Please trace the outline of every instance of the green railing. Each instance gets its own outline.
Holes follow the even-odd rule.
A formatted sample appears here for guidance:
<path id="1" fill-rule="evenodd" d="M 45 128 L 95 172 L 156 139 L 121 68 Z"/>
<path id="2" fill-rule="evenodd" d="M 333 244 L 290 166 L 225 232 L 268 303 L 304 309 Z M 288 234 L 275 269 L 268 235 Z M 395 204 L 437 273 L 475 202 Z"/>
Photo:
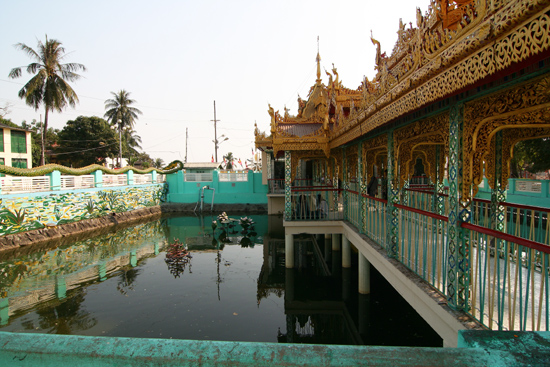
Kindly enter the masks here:
<path id="1" fill-rule="evenodd" d="M 541 243 L 507 234 L 469 223 L 462 223 L 462 227 L 469 231 L 470 297 L 470 314 L 492 330 L 550 331 L 549 322 L 549 262 L 550 246 Z"/>
<path id="2" fill-rule="evenodd" d="M 446 294 L 446 275 L 447 253 L 446 248 L 448 229 L 448 218 L 434 213 L 398 204 L 393 204 L 398 210 L 399 225 L 398 246 L 398 260 L 442 293 Z"/>
<path id="3" fill-rule="evenodd" d="M 340 194 L 342 190 L 336 189 L 332 187 L 320 186 L 312 186 L 308 187 L 293 187 L 291 191 L 291 220 L 339 220 L 343 219 L 343 215 L 341 199 L 342 199 Z"/>
<path id="4" fill-rule="evenodd" d="M 550 229 L 548 225 L 549 209 L 502 203 L 498 204 L 503 214 L 503 231 L 488 229 L 495 225 L 496 213 L 491 213 L 490 201 L 475 199 L 471 207 L 470 223 L 461 223 L 466 249 L 466 268 L 468 272 L 467 312 L 492 330 L 550 331 L 549 305 L 550 301 L 549 275 L 550 269 Z M 414 189 L 408 191 L 408 205 L 394 204 L 399 219 L 397 259 L 403 264 L 443 294 L 447 294 L 448 249 L 448 217 L 435 213 L 436 197 L 433 192 Z M 293 220 L 346 220 L 364 234 L 386 248 L 387 217 L 385 200 L 361 194 L 353 190 L 324 189 L 304 187 L 292 190 Z M 324 195 L 333 215 L 321 217 L 310 213 L 317 213 L 309 209 L 318 200 L 319 194 Z"/>
<path id="5" fill-rule="evenodd" d="M 344 209 L 346 214 L 346 219 L 364 234 L 384 247 L 386 243 L 386 200 L 363 194 L 361 194 L 356 191 L 347 190 L 347 205 Z M 366 215 L 361 215 L 364 209 Z"/>

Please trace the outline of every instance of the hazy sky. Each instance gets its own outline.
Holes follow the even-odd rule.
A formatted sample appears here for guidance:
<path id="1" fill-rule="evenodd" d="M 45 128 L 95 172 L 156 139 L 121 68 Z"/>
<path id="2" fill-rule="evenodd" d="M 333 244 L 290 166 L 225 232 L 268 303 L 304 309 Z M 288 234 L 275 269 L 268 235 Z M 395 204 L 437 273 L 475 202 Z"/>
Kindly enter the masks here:
<path id="1" fill-rule="evenodd" d="M 175 159 L 183 160 L 186 154 L 185 133 L 189 129 L 187 156 L 189 162 L 210 161 L 214 151 L 213 101 L 216 101 L 218 137 L 223 133 L 230 138 L 219 146 L 218 161 L 229 151 L 242 160 L 252 157 L 254 121 L 262 131 L 269 131 L 268 102 L 283 115 L 285 104 L 292 114 L 296 114 L 298 93 L 304 99 L 316 78 L 317 39 L 318 35 L 322 67 L 329 71 L 335 63 L 343 85 L 349 88 L 358 88 L 364 75 L 374 77 L 375 48 L 370 39 L 370 30 L 389 56 L 396 42 L 399 19 L 415 24 L 417 6 L 426 12 L 430 0 L 360 1 L 227 1 L 117 1 L 45 1 L 5 0 L 1 7 L 3 16 L 0 25 L 0 106 L 11 103 L 11 112 L 6 117 L 19 124 L 23 121 L 39 120 L 43 110 L 35 111 L 18 98 L 17 93 L 32 76 L 24 71 L 19 79 L 7 79 L 12 67 L 28 65 L 31 61 L 25 53 L 12 47 L 20 42 L 36 49 L 38 39 L 44 41 L 45 36 L 61 41 L 68 55 L 65 61 L 84 64 L 87 70 L 77 82 L 70 83 L 81 101 L 77 106 L 50 115 L 49 126 L 61 129 L 67 121 L 82 115 L 103 117 L 105 100 L 111 98 L 110 93 L 124 89 L 130 92 L 143 114 L 136 123 L 136 130 L 142 138 L 142 148 L 154 158 L 160 157 L 167 163 Z M 322 76 L 325 83 L 329 80 L 323 69 Z"/>

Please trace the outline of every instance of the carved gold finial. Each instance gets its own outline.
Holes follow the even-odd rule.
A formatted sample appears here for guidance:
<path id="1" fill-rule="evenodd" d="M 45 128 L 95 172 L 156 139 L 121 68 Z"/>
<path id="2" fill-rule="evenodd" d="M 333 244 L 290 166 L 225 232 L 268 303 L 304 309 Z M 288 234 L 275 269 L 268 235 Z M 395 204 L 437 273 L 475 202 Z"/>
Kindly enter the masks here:
<path id="1" fill-rule="evenodd" d="M 317 83 L 320 83 L 321 81 L 321 75 L 320 60 L 321 62 L 320 54 L 318 53 L 316 58 L 317 66 Z"/>
<path id="2" fill-rule="evenodd" d="M 382 62 L 381 49 L 380 42 L 375 39 L 374 40 L 373 34 L 371 29 L 371 42 L 375 45 L 377 50 L 376 49 L 375 70 L 380 71 Z"/>
<path id="3" fill-rule="evenodd" d="M 268 104 L 269 108 L 268 107 L 268 112 L 271 117 L 271 131 L 272 133 L 275 132 L 276 128 L 276 123 L 275 112 L 273 108 L 272 108 L 270 104 Z"/>

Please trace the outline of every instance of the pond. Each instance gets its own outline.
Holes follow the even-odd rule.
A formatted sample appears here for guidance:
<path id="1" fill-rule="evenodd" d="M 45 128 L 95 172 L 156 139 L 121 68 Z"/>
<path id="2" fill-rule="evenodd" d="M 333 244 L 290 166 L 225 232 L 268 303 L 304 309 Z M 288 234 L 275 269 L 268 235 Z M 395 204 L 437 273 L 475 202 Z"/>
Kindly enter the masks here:
<path id="1" fill-rule="evenodd" d="M 341 269 L 340 251 L 333 252 L 324 237 L 301 236 L 295 239 L 295 269 L 284 269 L 284 231 L 281 218 L 274 216 L 250 216 L 246 230 L 239 222 L 240 215 L 230 215 L 213 230 L 212 221 L 217 220 L 216 216 L 187 216 L 169 217 L 70 242 L 54 242 L 36 249 L 25 248 L 0 254 L 0 331 L 127 337 L 236 341 L 364 345 L 423 346 L 441 346 L 443 341 L 375 270 L 371 270 L 371 295 L 357 294 L 357 256 L 351 269 Z M 189 255 L 175 261 L 170 256 L 176 253 L 178 243 L 185 246 Z"/>

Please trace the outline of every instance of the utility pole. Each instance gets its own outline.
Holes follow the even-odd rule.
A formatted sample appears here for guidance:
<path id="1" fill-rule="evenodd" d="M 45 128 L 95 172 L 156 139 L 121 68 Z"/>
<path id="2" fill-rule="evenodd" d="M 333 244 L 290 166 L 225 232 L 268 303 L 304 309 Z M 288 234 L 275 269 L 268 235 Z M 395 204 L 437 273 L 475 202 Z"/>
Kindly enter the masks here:
<path id="1" fill-rule="evenodd" d="M 186 143 L 185 156 L 184 163 L 187 163 L 187 155 L 188 139 L 188 128 L 186 128 Z"/>
<path id="2" fill-rule="evenodd" d="M 216 126 L 218 121 L 216 118 L 216 108 L 215 99 L 214 102 L 214 120 L 210 120 L 214 122 L 214 127 L 215 133 L 214 137 L 215 137 L 214 141 L 215 147 L 215 162 L 218 162 L 217 151 L 218 147 L 217 132 L 217 126 Z"/>

